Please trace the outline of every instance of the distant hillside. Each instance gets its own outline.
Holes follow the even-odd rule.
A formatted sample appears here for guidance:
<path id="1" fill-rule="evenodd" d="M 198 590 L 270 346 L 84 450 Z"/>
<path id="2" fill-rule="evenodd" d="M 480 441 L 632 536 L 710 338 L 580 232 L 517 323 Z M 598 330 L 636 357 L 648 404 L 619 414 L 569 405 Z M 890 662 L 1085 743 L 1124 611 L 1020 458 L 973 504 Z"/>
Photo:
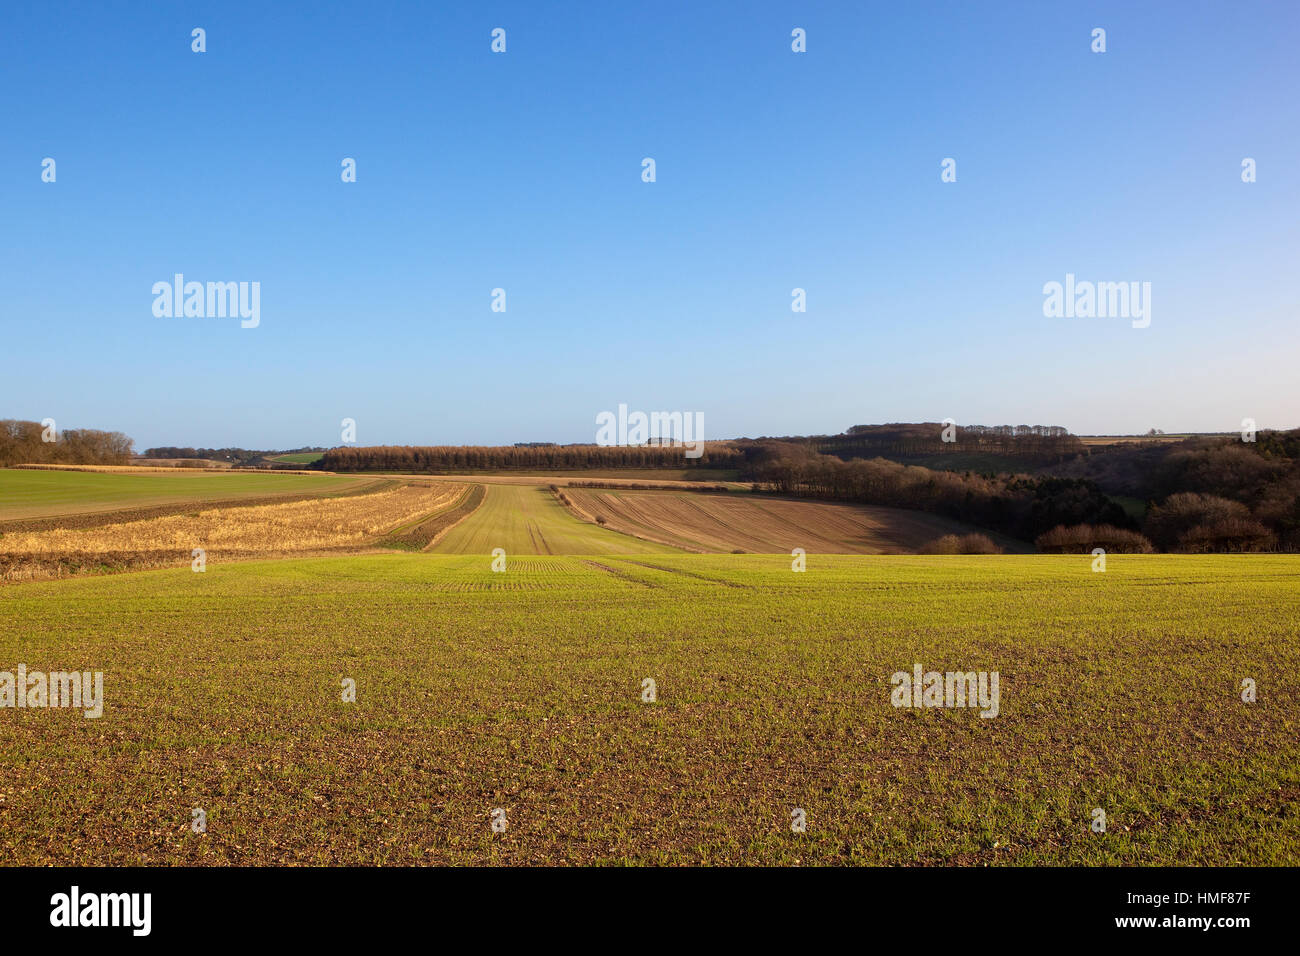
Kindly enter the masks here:
<path id="1" fill-rule="evenodd" d="M 842 435 L 811 439 L 817 450 L 846 460 L 881 457 L 908 462 L 923 458 L 934 467 L 945 468 L 944 459 L 965 459 L 959 470 L 1006 471 L 1008 463 L 1030 466 L 1060 462 L 1083 451 L 1084 444 L 1064 427 L 1043 425 L 965 426 L 931 422 L 852 426 Z"/>
<path id="2" fill-rule="evenodd" d="M 1044 535 L 1087 551 L 1093 546 L 1197 552 L 1300 550 L 1300 431 L 1262 431 L 1247 441 L 1241 435 L 1192 437 L 1177 441 L 1126 442 L 1068 451 L 1075 436 L 977 434 L 966 439 L 967 455 L 1000 455 L 1018 469 L 934 469 L 919 453 L 932 454 L 936 460 L 960 460 L 960 453 L 935 452 L 939 444 L 961 446 L 964 442 L 935 443 L 925 434 L 939 425 L 870 426 L 847 436 L 762 442 L 747 474 L 767 490 L 799 496 L 915 509 L 940 514 L 1032 541 Z M 1043 468 L 1035 454 L 1050 458 L 1054 447 L 1059 460 Z M 823 454 L 826 447 L 837 448 L 841 454 Z"/>

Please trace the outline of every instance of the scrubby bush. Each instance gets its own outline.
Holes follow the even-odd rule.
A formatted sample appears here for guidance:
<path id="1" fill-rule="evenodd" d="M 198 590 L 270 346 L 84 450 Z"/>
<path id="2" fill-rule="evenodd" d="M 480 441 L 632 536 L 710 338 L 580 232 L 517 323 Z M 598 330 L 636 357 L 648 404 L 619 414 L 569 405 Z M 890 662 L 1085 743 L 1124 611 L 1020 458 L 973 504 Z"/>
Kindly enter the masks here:
<path id="1" fill-rule="evenodd" d="M 1229 517 L 1198 525 L 1181 536 L 1178 541 L 1178 550 L 1193 553 L 1228 552 L 1259 552 L 1273 550 L 1276 546 L 1276 536 L 1260 522 L 1252 518 Z"/>
<path id="2" fill-rule="evenodd" d="M 1172 550 L 1178 546 L 1182 538 L 1195 528 L 1206 525 L 1214 525 L 1222 522 L 1250 518 L 1249 509 L 1242 503 L 1213 495 L 1190 492 L 1173 494 L 1161 504 L 1151 509 L 1144 523 L 1144 532 L 1162 550 Z"/>
<path id="3" fill-rule="evenodd" d="M 994 541 L 984 534 L 972 533 L 973 534 L 957 535 L 953 534 L 945 535 L 931 542 L 923 548 L 921 553 L 928 554 L 954 555 L 959 554 L 999 554 L 1003 551 Z"/>
<path id="4" fill-rule="evenodd" d="M 1111 553 L 1150 553 L 1155 551 L 1151 541 L 1137 532 L 1108 525 L 1079 524 L 1071 526 L 1059 526 L 1039 536 L 1035 542 L 1039 550 L 1050 553 L 1091 553 L 1096 547 Z"/>

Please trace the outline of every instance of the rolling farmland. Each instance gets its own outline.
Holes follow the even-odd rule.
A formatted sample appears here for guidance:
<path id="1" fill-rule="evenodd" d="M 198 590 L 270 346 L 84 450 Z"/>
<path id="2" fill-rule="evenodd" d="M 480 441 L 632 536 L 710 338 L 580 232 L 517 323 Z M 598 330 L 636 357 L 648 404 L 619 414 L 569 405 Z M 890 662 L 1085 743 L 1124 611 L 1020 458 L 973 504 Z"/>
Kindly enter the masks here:
<path id="1" fill-rule="evenodd" d="M 537 486 L 494 484 L 488 486 L 484 502 L 474 513 L 452 529 L 431 548 L 434 553 L 451 553 L 489 554 L 496 548 L 503 548 L 509 554 L 590 554 L 657 553 L 677 551 L 674 547 L 644 541 L 580 521 L 570 514 L 546 488 Z"/>
<path id="2" fill-rule="evenodd" d="M 1088 556 L 918 557 L 810 556 L 807 573 L 791 573 L 788 556 L 657 554 L 522 558 L 495 574 L 486 555 L 395 554 L 232 564 L 0 587 L 0 659 L 42 669 L 92 668 L 104 671 L 104 716 L 92 721 L 62 710 L 0 712 L 0 864 L 309 863 L 1173 864 L 1295 864 L 1300 857 L 1299 641 L 1300 561 L 1290 556 L 1114 556 L 1105 575 L 1090 573 Z M 893 708 L 889 676 L 914 665 L 1001 672 L 1000 716 L 986 721 L 972 711 Z M 1258 681 L 1259 701 L 1246 705 L 1237 690 L 1244 676 Z M 807 811 L 807 833 L 790 832 L 792 807 Z M 190 832 L 191 809 L 206 809 L 207 833 Z M 1089 832 L 1093 809 L 1106 808 L 1107 833 Z M 506 833 L 488 827 L 494 807 L 509 815 Z M 356 680 L 356 702 L 341 702 L 342 679 Z M 642 680 L 656 681 L 656 702 L 642 703 Z"/>
<path id="3" fill-rule="evenodd" d="M 658 943 L 699 913 L 739 943 L 776 919 L 829 936 L 822 881 L 838 880 L 885 938 L 935 950 L 981 939 L 1211 940 L 1235 951 L 1292 928 L 1286 874 L 1300 871 L 1300 384 L 1295 372 L 1295 122 L 1300 3 L 904 3 L 587 5 L 111 3 L 16 6 L 6 23 L 6 352 L 0 406 L 0 917 L 10 939 L 342 947 L 411 935 L 440 912 L 501 915 L 532 943 L 558 910 L 538 886 L 596 866 L 606 892 L 582 896 L 585 936 Z M 694 892 L 672 910 L 618 884 L 657 867 L 679 884 L 687 867 L 762 868 L 757 920 Z M 453 893 L 432 892 L 417 868 L 458 868 Z"/>
<path id="4" fill-rule="evenodd" d="M 357 485 L 324 484 L 310 499 L 263 502 L 266 484 L 245 488 L 260 503 L 166 505 L 166 515 L 78 524 L 0 534 L 0 560 L 88 554 L 106 570 L 168 568 L 0 585 L 0 658 L 36 671 L 103 671 L 103 717 L 46 709 L 0 710 L 0 864 L 707 863 L 770 864 L 1293 864 L 1300 860 L 1300 690 L 1291 676 L 1300 668 L 1300 558 L 1289 556 L 1111 555 L 1106 574 L 1092 572 L 1092 556 L 875 556 L 834 552 L 911 547 L 963 527 L 925 514 L 750 495 L 566 488 L 572 511 L 544 484 L 367 478 Z M 999 674 L 1001 691 L 995 720 L 968 709 L 895 708 L 890 676 L 914 668 Z M 39 471 L 38 507 L 69 507 L 57 490 L 104 474 Z M 129 503 L 176 493 L 172 474 L 131 475 Z M 230 477 L 285 481 L 285 475 L 182 476 L 226 500 Z M 195 541 L 212 551 L 203 574 L 188 566 Z M 207 833 L 190 831 L 192 809 L 207 812 Z M 794 572 L 790 547 L 807 550 L 807 571 Z M 1088 828 L 1097 808 L 1111 821 L 1105 835 Z M 509 816 L 504 834 L 488 826 L 494 808 Z M 791 833 L 792 810 L 806 812 L 807 832 Z M 1258 684 L 1258 700 L 1242 700 L 1242 680 Z M 506 550 L 505 570 L 493 571 L 492 549 Z M 743 548 L 780 554 L 692 554 Z"/>

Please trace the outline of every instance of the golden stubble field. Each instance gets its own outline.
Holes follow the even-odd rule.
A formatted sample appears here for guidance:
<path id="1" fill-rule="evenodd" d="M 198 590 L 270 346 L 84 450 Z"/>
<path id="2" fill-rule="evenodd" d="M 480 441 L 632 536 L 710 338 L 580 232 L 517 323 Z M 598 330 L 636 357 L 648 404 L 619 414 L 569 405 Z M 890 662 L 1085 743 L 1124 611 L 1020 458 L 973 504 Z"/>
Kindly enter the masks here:
<path id="1" fill-rule="evenodd" d="M 463 497 L 467 486 L 453 483 L 405 484 L 366 494 L 319 498 L 266 505 L 221 507 L 86 528 L 53 528 L 30 532 L 12 531 L 0 536 L 0 570 L 7 581 L 57 575 L 72 562 L 136 568 L 191 560 L 197 548 L 210 560 L 354 549 L 375 543 L 381 536 L 449 509 Z"/>

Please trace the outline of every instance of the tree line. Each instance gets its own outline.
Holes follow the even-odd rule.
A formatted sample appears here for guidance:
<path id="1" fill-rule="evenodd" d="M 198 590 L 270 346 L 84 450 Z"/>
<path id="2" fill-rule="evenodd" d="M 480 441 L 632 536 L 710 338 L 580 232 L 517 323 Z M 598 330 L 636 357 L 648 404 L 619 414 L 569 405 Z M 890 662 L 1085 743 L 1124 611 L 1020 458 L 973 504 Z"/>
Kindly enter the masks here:
<path id="1" fill-rule="evenodd" d="M 318 466 L 324 470 L 341 472 L 380 471 L 423 473 L 455 473 L 463 471 L 488 469 L 557 471 L 595 469 L 737 469 L 747 461 L 744 452 L 733 442 L 705 442 L 701 458 L 687 458 L 681 446 L 600 446 L 596 445 L 532 446 L 385 446 L 360 447 L 343 446 L 326 451 Z"/>
<path id="2" fill-rule="evenodd" d="M 38 422 L 8 419 L 0 421 L 0 465 L 35 464 L 81 464 L 122 465 L 131 462 L 133 440 L 121 432 L 90 429 L 75 429 L 59 430 L 53 425 L 48 426 Z"/>

